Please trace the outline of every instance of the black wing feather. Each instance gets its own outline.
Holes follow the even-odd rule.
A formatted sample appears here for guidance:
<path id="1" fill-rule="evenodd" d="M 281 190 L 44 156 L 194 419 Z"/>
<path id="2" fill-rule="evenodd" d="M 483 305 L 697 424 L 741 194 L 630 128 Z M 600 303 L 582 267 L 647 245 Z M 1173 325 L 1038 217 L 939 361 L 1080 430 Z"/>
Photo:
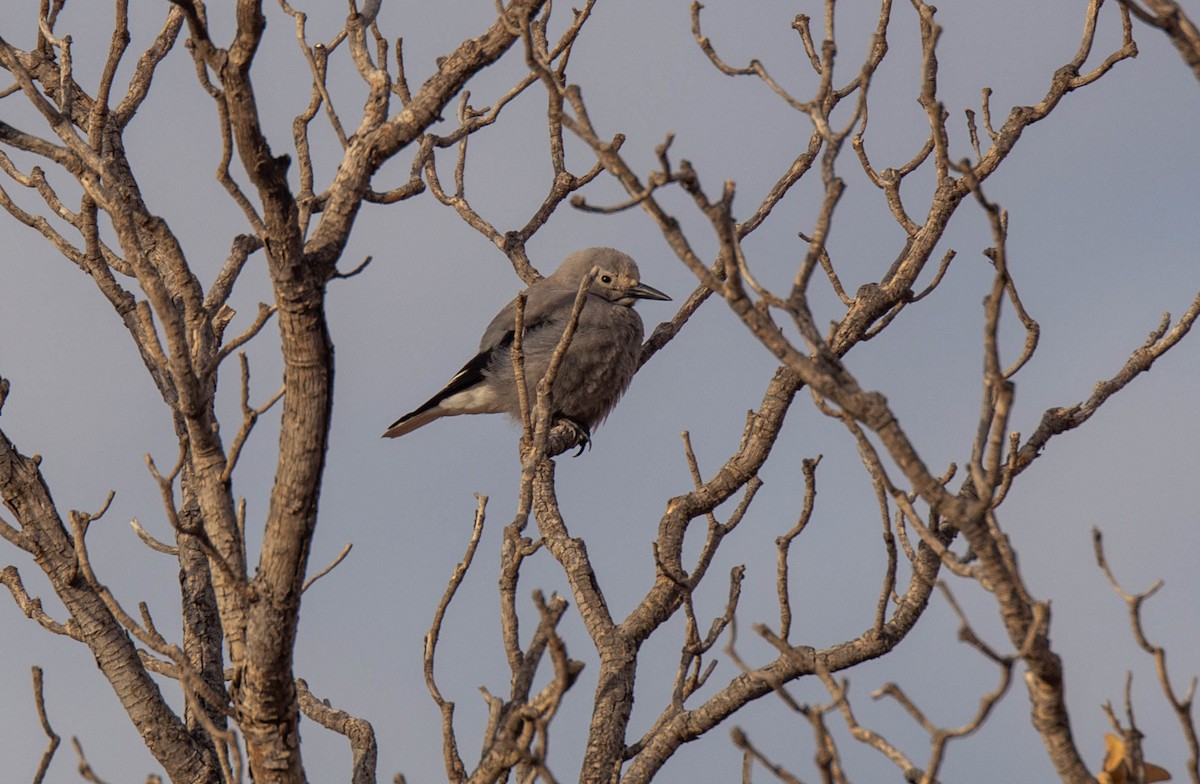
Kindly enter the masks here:
<path id="1" fill-rule="evenodd" d="M 515 329 L 508 329 L 493 346 L 481 351 L 468 361 L 442 389 L 418 408 L 406 414 L 389 426 L 388 431 L 438 406 L 446 399 L 482 383 L 485 379 L 485 372 L 496 353 L 511 348 L 515 334 Z M 527 334 L 550 323 L 550 319 L 542 318 L 525 324 L 525 333 Z"/>

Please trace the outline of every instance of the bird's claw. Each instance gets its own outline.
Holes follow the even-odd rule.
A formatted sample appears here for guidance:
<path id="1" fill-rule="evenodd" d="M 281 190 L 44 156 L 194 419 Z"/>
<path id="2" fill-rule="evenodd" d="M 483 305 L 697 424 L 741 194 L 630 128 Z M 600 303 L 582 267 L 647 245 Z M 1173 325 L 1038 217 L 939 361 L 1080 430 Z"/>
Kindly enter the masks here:
<path id="1" fill-rule="evenodd" d="M 585 425 L 569 417 L 564 416 L 557 419 L 556 424 L 560 424 L 566 426 L 571 432 L 578 443 L 578 450 L 572 457 L 577 457 L 581 455 L 585 448 L 591 449 L 591 444 L 590 429 Z"/>

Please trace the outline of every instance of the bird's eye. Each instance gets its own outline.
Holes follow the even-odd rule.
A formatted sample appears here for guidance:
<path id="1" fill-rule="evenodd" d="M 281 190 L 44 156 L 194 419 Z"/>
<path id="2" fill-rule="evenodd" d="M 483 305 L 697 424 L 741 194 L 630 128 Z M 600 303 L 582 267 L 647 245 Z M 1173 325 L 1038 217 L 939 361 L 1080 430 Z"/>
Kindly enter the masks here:
<path id="1" fill-rule="evenodd" d="M 602 283 L 606 284 L 610 284 L 612 281 L 612 276 L 607 274 L 603 274 L 600 279 Z"/>

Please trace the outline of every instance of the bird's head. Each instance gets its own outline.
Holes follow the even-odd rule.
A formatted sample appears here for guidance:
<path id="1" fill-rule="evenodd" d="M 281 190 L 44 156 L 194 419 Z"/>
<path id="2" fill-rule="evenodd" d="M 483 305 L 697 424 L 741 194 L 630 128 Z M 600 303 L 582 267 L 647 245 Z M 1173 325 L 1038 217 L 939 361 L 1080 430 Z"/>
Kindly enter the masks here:
<path id="1" fill-rule="evenodd" d="M 564 285 L 570 287 L 578 287 L 583 278 L 594 269 L 598 270 L 589 292 L 608 301 L 631 307 L 638 299 L 671 300 L 668 295 L 640 281 L 640 273 L 636 262 L 628 255 L 611 248 L 589 248 L 568 255 L 552 276 Z"/>

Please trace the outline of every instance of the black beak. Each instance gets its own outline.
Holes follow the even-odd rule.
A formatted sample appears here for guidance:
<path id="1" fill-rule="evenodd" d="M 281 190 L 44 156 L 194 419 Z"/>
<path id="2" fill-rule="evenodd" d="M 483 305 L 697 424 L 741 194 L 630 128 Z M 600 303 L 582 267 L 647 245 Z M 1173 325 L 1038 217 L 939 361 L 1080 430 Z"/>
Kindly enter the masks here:
<path id="1" fill-rule="evenodd" d="M 671 301 L 670 297 L 662 292 L 644 283 L 639 284 L 627 290 L 626 296 L 643 299 L 648 299 L 664 301 Z"/>

